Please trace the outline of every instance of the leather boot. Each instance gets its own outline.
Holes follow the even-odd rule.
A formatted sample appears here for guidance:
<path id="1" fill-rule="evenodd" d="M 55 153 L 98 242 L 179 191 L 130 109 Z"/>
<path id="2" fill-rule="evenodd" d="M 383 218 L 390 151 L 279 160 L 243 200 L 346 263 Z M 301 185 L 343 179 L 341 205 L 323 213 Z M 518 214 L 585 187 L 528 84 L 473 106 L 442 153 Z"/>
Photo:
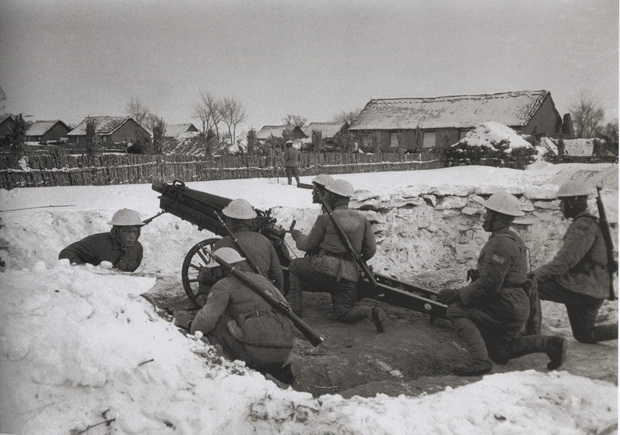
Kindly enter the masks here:
<path id="1" fill-rule="evenodd" d="M 492 364 L 487 351 L 486 345 L 478 328 L 471 320 L 464 318 L 457 318 L 453 320 L 453 325 L 457 331 L 459 337 L 462 341 L 472 358 L 471 362 L 462 366 L 458 366 L 453 369 L 453 373 L 459 376 L 478 376 L 490 372 L 492 368 Z"/>
<path id="2" fill-rule="evenodd" d="M 377 307 L 373 307 L 371 314 L 371 319 L 375 325 L 377 332 L 384 332 L 387 324 L 387 316 L 385 312 L 381 308 Z"/>
<path id="3" fill-rule="evenodd" d="M 371 318 L 372 307 L 355 306 L 341 313 L 336 312 L 336 317 L 338 321 L 345 323 L 353 323 L 366 318 L 372 319 Z"/>
<path id="4" fill-rule="evenodd" d="M 593 334 L 594 334 L 594 338 L 596 342 L 612 340 L 618 340 L 618 324 L 605 324 L 607 325 L 602 325 L 594 327 Z"/>
<path id="5" fill-rule="evenodd" d="M 506 350 L 506 357 L 509 359 L 517 358 L 528 354 L 545 352 L 551 360 L 547 366 L 547 370 L 554 370 L 558 368 L 565 362 L 566 358 L 567 341 L 563 337 L 535 335 L 530 335 L 519 338 L 513 341 Z"/>

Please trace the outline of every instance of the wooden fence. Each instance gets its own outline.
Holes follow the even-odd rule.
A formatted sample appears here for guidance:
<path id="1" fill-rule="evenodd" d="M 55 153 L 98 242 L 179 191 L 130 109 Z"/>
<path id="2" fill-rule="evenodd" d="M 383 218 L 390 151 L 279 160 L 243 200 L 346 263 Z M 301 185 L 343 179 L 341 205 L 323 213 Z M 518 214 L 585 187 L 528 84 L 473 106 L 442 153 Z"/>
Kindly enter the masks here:
<path id="1" fill-rule="evenodd" d="M 68 155 L 62 153 L 51 155 L 29 155 L 27 165 L 11 161 L 9 156 L 0 155 L 0 188 L 7 189 L 18 187 L 131 184 L 150 183 L 154 180 L 168 182 L 180 180 L 185 182 L 228 179 L 285 177 L 285 170 L 281 163 L 281 156 L 275 155 L 270 157 L 257 155 L 223 156 L 211 158 L 177 155 L 123 155 L 107 154 L 95 156 L 90 160 L 85 156 Z M 306 175 L 371 172 L 412 170 L 441 168 L 445 166 L 439 155 L 430 153 L 410 154 L 385 153 L 369 154 L 323 153 L 305 153 L 301 154 L 300 175 Z"/>

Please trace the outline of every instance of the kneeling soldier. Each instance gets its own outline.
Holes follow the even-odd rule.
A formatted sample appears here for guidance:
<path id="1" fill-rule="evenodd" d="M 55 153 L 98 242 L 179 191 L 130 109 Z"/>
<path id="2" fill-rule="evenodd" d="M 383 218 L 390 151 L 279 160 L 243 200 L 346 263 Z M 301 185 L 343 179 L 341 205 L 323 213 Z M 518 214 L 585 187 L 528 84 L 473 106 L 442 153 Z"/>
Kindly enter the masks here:
<path id="1" fill-rule="evenodd" d="M 295 229 L 291 233 L 298 249 L 309 252 L 309 257 L 293 259 L 289 265 L 289 290 L 287 297 L 295 313 L 301 317 L 303 308 L 302 301 L 302 290 L 330 293 L 336 318 L 339 322 L 351 323 L 367 318 L 374 323 L 378 332 L 383 332 L 387 322 L 387 316 L 380 308 L 355 306 L 357 299 L 357 283 L 360 276 L 360 270 L 339 234 L 329 214 L 320 214 L 307 237 Z M 355 193 L 352 185 L 344 180 L 335 180 L 326 186 L 327 193 L 324 200 L 333 211 L 333 216 L 340 223 L 347 235 L 353 248 L 367 261 L 375 254 L 376 248 L 374 233 L 368 220 L 356 211 L 348 208 L 349 198 Z"/>
<path id="2" fill-rule="evenodd" d="M 221 345 L 227 357 L 244 361 L 248 367 L 281 378 L 283 367 L 293 347 L 293 337 L 292 324 L 288 318 L 273 309 L 268 302 L 233 276 L 224 276 L 224 271 L 214 259 L 205 266 L 212 270 L 216 282 L 211 288 L 205 305 L 197 314 L 190 326 L 191 332 L 202 331 L 213 345 Z M 284 302 L 287 302 L 278 290 L 267 278 L 253 272 L 243 257 L 232 248 L 223 247 L 215 251 L 214 254 L 244 273 L 263 287 L 270 290 L 272 296 Z"/>
<path id="3" fill-rule="evenodd" d="M 109 223 L 112 227 L 111 232 L 90 235 L 64 248 L 59 254 L 58 259 L 67 259 L 73 264 L 91 264 L 96 266 L 105 261 L 111 263 L 113 267 L 122 271 L 133 272 L 139 267 L 143 258 L 143 247 L 138 240 L 141 232 L 140 228 L 145 225 L 136 211 L 128 209 L 121 209 L 115 213 Z"/>
<path id="4" fill-rule="evenodd" d="M 439 294 L 439 301 L 448 304 L 447 314 L 472 358 L 471 362 L 453 369 L 454 373 L 461 376 L 473 376 L 488 373 L 492 368 L 491 360 L 500 364 L 505 364 L 511 359 L 532 353 L 545 352 L 551 360 L 546 367 L 550 370 L 557 369 L 565 360 L 566 340 L 560 337 L 535 335 L 520 336 L 530 316 L 531 310 L 531 290 L 527 284 L 527 265 L 525 244 L 519 236 L 509 228 L 515 217 L 524 215 L 517 198 L 510 194 L 501 192 L 492 195 L 484 204 L 487 210 L 483 224 L 483 230 L 493 233 L 481 251 L 478 262 L 479 278 L 467 286 L 460 289 L 444 289 Z"/>

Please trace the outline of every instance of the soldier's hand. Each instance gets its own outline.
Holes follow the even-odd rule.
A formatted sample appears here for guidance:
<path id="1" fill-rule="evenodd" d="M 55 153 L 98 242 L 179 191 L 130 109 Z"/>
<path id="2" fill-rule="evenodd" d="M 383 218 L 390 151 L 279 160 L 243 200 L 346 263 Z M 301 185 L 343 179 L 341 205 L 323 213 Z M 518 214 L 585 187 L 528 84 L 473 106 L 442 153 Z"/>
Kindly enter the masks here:
<path id="1" fill-rule="evenodd" d="M 291 231 L 291 235 L 292 237 L 295 241 L 302 235 L 301 231 L 295 229 Z"/>
<path id="2" fill-rule="evenodd" d="M 438 294 L 438 298 L 439 302 L 446 304 L 448 304 L 459 301 L 460 300 L 460 296 L 459 289 L 443 289 L 445 290 L 441 290 Z"/>

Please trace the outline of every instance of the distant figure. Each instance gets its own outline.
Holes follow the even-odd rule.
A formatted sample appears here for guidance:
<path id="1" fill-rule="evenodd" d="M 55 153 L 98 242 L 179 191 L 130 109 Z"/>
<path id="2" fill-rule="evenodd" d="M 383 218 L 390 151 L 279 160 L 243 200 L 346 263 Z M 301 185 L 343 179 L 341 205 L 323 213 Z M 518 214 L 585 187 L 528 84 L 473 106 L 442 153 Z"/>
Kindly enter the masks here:
<path id="1" fill-rule="evenodd" d="M 9 252 L 8 251 L 9 247 L 10 246 L 8 241 L 4 237 L 0 237 L 0 250 Z M 6 262 L 4 258 L 0 256 L 0 272 L 4 272 L 6 269 Z M 5 227 L 5 225 L 3 220 L 0 216 L 0 229 Z"/>
<path id="2" fill-rule="evenodd" d="M 222 211 L 225 217 L 227 224 L 245 253 L 258 268 L 260 272 L 269 278 L 278 289 L 279 291 L 283 292 L 284 281 L 282 269 L 278 256 L 274 247 L 267 237 L 252 230 L 253 222 L 257 215 L 249 202 L 243 199 L 235 199 L 228 204 Z M 215 243 L 214 249 L 228 247 L 240 251 L 234 241 L 230 236 L 226 236 Z M 199 281 L 202 279 L 199 274 Z"/>
<path id="3" fill-rule="evenodd" d="M 384 332 L 387 322 L 387 316 L 381 308 L 356 306 L 357 296 L 357 283 L 360 277 L 360 269 L 354 258 L 341 238 L 330 215 L 325 213 L 318 216 L 309 234 L 305 235 L 296 229 L 291 232 L 297 248 L 308 253 L 307 257 L 293 259 L 289 265 L 289 283 L 290 289 L 287 296 L 293 310 L 300 318 L 303 313 L 302 290 L 316 292 L 330 292 L 335 316 L 338 321 L 345 323 L 352 323 L 362 319 L 369 319 L 374 323 L 378 332 Z M 371 225 L 365 217 L 358 212 L 348 208 L 349 201 L 354 192 L 353 186 L 345 180 L 335 180 L 327 185 L 325 201 L 332 208 L 334 217 L 340 224 L 357 253 L 365 260 L 372 258 L 376 251 L 376 242 Z"/>
<path id="4" fill-rule="evenodd" d="M 513 195 L 499 191 L 485 201 L 486 215 L 482 226 L 484 230 L 492 233 L 479 255 L 477 275 L 468 286 L 458 289 L 445 289 L 439 292 L 439 301 L 448 305 L 447 314 L 471 357 L 470 362 L 453 368 L 453 373 L 460 376 L 473 376 L 482 375 L 492 370 L 492 361 L 504 365 L 511 359 L 533 353 L 545 352 L 551 360 L 546 367 L 550 370 L 557 369 L 564 363 L 567 343 L 563 337 L 539 335 L 539 325 L 529 325 L 530 318 L 539 304 L 527 278 L 527 265 L 526 248 L 522 238 L 509 228 L 515 217 L 524 215 L 518 199 Z M 521 335 L 524 329 L 526 335 Z"/>
<path id="5" fill-rule="evenodd" d="M 562 213 L 566 219 L 574 219 L 565 234 L 563 246 L 551 261 L 532 271 L 538 281 L 538 291 L 541 299 L 560 303 L 565 305 L 574 338 L 579 342 L 590 343 L 618 339 L 618 323 L 595 326 L 598 313 L 605 299 L 610 298 L 610 283 L 607 269 L 608 259 L 605 243 L 597 218 L 588 211 L 587 199 L 591 189 L 583 183 L 567 182 L 557 192 Z"/>
<path id="6" fill-rule="evenodd" d="M 206 304 L 196 315 L 189 327 L 192 334 L 201 331 L 212 345 L 220 345 L 228 358 L 245 361 L 247 366 L 266 374 L 270 374 L 281 380 L 291 377 L 290 365 L 284 366 L 293 346 L 293 326 L 290 320 L 276 310 L 262 297 L 237 278 L 227 274 L 215 260 L 211 260 L 205 267 L 213 269 L 213 275 L 217 280 L 210 289 Z M 216 250 L 214 254 L 235 267 L 259 285 L 274 298 L 287 303 L 281 293 L 263 276 L 252 272 L 246 261 L 233 249 L 224 247 Z"/>
<path id="7" fill-rule="evenodd" d="M 290 140 L 286 142 L 286 148 L 284 154 L 284 161 L 285 171 L 288 181 L 288 185 L 292 185 L 292 177 L 294 176 L 298 186 L 300 182 L 299 177 L 299 173 L 300 151 L 296 149 L 293 145 L 293 141 Z"/>
<path id="8" fill-rule="evenodd" d="M 138 239 L 140 235 L 141 228 L 144 224 L 137 212 L 129 209 L 121 209 L 115 213 L 108 224 L 112 225 L 111 231 L 107 233 L 101 233 L 88 236 L 79 241 L 73 243 L 62 250 L 59 254 L 58 259 L 67 259 L 73 264 L 91 264 L 96 266 L 105 261 L 111 263 L 115 269 L 128 272 L 133 272 L 139 267 L 143 258 L 143 248 Z"/>

